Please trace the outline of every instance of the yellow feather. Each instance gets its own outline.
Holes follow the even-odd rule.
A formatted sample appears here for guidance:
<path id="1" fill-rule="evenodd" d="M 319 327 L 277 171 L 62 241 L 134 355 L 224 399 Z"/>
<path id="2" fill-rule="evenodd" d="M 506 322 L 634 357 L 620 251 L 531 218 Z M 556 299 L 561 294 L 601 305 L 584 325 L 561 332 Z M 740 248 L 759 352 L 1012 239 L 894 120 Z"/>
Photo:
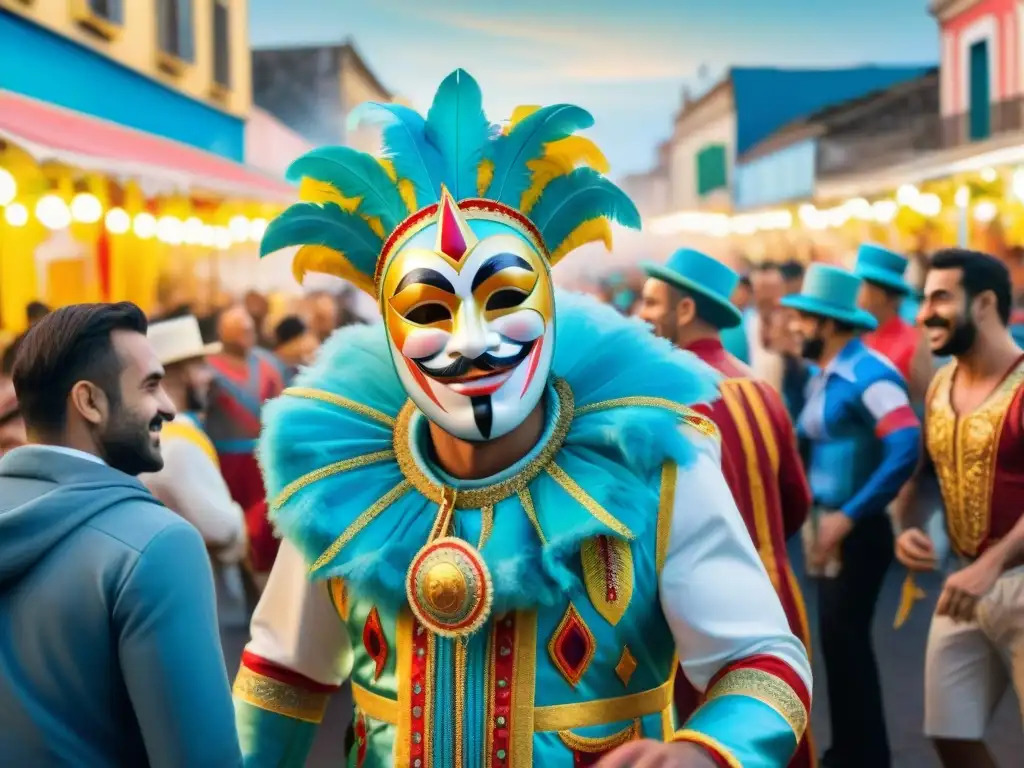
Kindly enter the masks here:
<path id="1" fill-rule="evenodd" d="M 397 183 L 399 193 L 407 208 L 410 214 L 414 213 L 419 210 L 416 199 L 414 186 L 408 179 L 400 179 Z"/>
<path id="2" fill-rule="evenodd" d="M 346 198 L 335 186 L 305 176 L 300 183 L 299 193 L 301 201 L 321 204 L 328 203 L 334 203 L 349 213 L 355 212 L 362 198 Z"/>
<path id="3" fill-rule="evenodd" d="M 515 107 L 509 120 L 502 132 L 507 135 L 516 124 L 540 109 L 540 105 L 521 105 Z"/>
<path id="4" fill-rule="evenodd" d="M 571 172 L 580 165 L 586 165 L 601 173 L 607 173 L 609 169 L 608 161 L 597 145 L 588 138 L 577 136 L 571 136 L 564 139 L 546 144 L 544 156 L 527 162 L 527 167 L 532 171 L 530 188 L 524 191 L 520 201 L 520 210 L 527 215 L 539 199 L 546 186 L 554 179 Z"/>
<path id="5" fill-rule="evenodd" d="M 393 182 L 397 183 L 397 173 L 391 160 L 386 158 L 377 158 L 378 162 L 383 168 L 391 180 Z"/>
<path id="6" fill-rule="evenodd" d="M 572 251 L 586 244 L 594 242 L 603 242 L 609 252 L 612 248 L 612 231 L 609 221 L 603 217 L 598 217 L 584 222 L 578 226 L 560 243 L 554 249 L 549 263 L 554 266 L 566 255 Z"/>
<path id="7" fill-rule="evenodd" d="M 478 195 L 482 196 L 485 194 L 493 179 L 494 169 L 494 161 L 487 159 L 483 159 L 479 164 L 477 170 L 477 189 Z"/>
<path id="8" fill-rule="evenodd" d="M 293 261 L 292 267 L 295 278 L 301 285 L 306 274 L 312 272 L 332 275 L 347 280 L 361 290 L 376 298 L 376 294 L 372 279 L 352 266 L 343 253 L 321 245 L 305 245 L 300 248 Z"/>
<path id="9" fill-rule="evenodd" d="M 384 227 L 379 217 L 369 217 L 363 216 L 363 218 L 374 233 L 383 240 L 386 238 Z"/>
<path id="10" fill-rule="evenodd" d="M 591 140 L 582 136 L 570 136 L 563 139 L 547 144 L 545 148 L 545 155 L 553 157 L 558 156 L 570 160 L 574 168 L 585 164 L 602 174 L 606 174 L 611 170 L 607 158 L 597 145 Z"/>

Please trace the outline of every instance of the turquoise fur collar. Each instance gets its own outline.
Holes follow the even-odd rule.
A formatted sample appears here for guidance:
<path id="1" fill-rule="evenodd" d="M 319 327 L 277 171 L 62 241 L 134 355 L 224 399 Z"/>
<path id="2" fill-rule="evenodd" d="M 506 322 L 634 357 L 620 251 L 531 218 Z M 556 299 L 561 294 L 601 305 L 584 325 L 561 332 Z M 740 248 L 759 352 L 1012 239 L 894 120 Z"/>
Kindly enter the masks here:
<path id="1" fill-rule="evenodd" d="M 564 381 L 549 388 L 547 434 L 533 454 L 520 462 L 527 475 L 515 472 L 499 493 L 460 492 L 457 507 L 493 505 L 493 529 L 481 551 L 494 579 L 495 612 L 551 604 L 580 586 L 569 562 L 585 540 L 601 533 L 622 538 L 641 537 L 655 522 L 658 488 L 655 479 L 667 459 L 685 465 L 693 447 L 679 427 L 681 408 L 714 398 L 718 376 L 696 358 L 652 336 L 646 327 L 589 298 L 559 292 L 553 375 Z M 406 569 L 429 535 L 438 511 L 439 475 L 416 456 L 415 444 L 425 421 L 412 408 L 394 370 L 380 326 L 355 326 L 338 331 L 325 346 L 316 365 L 299 376 L 292 389 L 265 407 L 260 456 L 277 533 L 293 542 L 310 562 L 313 579 L 342 577 L 358 592 L 404 602 Z M 554 388 L 570 389 L 573 414 L 560 412 L 566 402 Z M 563 444 L 553 457 L 544 447 L 563 438 Z M 533 503 L 535 523 L 523 508 Z"/>

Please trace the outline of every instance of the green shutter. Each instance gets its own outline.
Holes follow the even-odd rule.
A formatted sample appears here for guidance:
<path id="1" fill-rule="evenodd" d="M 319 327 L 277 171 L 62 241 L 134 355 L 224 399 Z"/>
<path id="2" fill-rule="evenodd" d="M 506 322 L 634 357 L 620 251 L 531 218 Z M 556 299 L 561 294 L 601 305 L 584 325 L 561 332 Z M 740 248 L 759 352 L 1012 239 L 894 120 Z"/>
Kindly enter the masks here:
<path id="1" fill-rule="evenodd" d="M 726 188 L 728 183 L 726 148 L 721 144 L 714 144 L 705 147 L 696 154 L 696 186 L 698 196 L 703 196 L 715 190 Z"/>

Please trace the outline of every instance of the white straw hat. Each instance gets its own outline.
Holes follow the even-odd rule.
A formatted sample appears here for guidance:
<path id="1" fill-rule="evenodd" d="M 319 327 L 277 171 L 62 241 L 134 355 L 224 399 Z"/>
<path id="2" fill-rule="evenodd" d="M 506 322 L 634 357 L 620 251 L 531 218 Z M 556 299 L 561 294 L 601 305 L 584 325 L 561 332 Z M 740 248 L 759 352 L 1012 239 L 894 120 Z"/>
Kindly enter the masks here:
<path id="1" fill-rule="evenodd" d="M 184 316 L 156 322 L 149 325 L 147 335 L 162 365 L 169 365 L 187 360 L 200 358 L 219 353 L 223 346 L 219 343 L 204 344 L 198 321 L 193 315 Z"/>

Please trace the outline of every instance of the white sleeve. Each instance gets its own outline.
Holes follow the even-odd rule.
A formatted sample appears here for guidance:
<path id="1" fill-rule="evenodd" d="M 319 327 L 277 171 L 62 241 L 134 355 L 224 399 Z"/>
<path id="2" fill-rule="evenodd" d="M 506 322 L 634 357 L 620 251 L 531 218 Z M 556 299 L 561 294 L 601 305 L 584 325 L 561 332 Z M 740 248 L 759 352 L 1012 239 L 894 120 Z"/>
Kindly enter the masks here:
<path id="1" fill-rule="evenodd" d="M 155 496 L 198 529 L 207 545 L 213 547 L 228 547 L 245 541 L 245 522 L 243 510 L 234 502 L 218 468 L 201 448 L 187 439 L 171 438 L 162 447 L 164 466 L 161 471 L 141 478 Z M 228 562 L 237 562 L 244 554 L 244 547 L 232 547 L 237 556 Z"/>
<path id="2" fill-rule="evenodd" d="M 875 382 L 867 387 L 862 396 L 862 403 L 873 418 L 878 422 L 899 408 L 910 405 L 909 398 L 906 390 L 897 383 L 887 380 L 881 380 Z"/>
<path id="3" fill-rule="evenodd" d="M 350 674 L 352 663 L 352 650 L 349 635 L 330 598 L 327 583 L 310 581 L 307 564 L 296 548 L 286 538 L 281 545 L 266 586 L 251 620 L 251 640 L 245 649 L 250 653 L 325 685 L 340 685 Z"/>
<path id="4" fill-rule="evenodd" d="M 699 454 L 689 466 L 679 468 L 666 558 L 660 578 L 661 605 L 676 644 L 682 669 L 692 684 L 703 692 L 713 676 L 728 664 L 763 653 L 777 657 L 794 670 L 810 689 L 811 673 L 806 652 L 800 640 L 793 635 L 780 602 L 752 542 L 721 471 L 717 439 L 701 437 L 695 439 Z"/>

